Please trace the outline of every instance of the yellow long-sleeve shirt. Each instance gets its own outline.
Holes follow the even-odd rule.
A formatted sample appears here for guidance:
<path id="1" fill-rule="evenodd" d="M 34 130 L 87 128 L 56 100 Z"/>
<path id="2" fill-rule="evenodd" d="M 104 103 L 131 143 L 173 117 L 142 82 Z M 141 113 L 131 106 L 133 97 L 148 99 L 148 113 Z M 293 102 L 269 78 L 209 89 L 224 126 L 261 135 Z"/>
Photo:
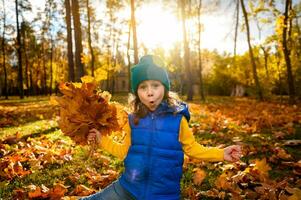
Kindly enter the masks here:
<path id="1" fill-rule="evenodd" d="M 185 117 L 182 117 L 180 127 L 179 140 L 182 145 L 183 151 L 186 155 L 192 158 L 199 159 L 207 161 L 223 161 L 224 151 L 225 150 L 214 147 L 205 147 L 197 143 L 192 132 L 189 128 L 188 123 Z M 102 136 L 101 139 L 100 145 L 102 148 L 118 158 L 123 159 L 126 157 L 128 150 L 131 144 L 131 128 L 128 122 L 125 126 L 124 130 L 126 134 L 123 143 L 118 143 L 114 141 L 110 136 Z"/>

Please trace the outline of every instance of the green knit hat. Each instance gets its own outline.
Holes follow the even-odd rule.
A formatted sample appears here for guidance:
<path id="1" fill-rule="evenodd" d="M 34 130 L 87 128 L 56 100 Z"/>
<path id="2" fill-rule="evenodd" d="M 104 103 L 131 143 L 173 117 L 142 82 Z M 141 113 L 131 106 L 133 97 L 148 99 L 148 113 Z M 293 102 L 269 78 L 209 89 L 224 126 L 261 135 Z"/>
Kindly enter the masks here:
<path id="1" fill-rule="evenodd" d="M 142 82 L 146 80 L 157 80 L 161 82 L 169 92 L 170 88 L 170 83 L 168 75 L 166 70 L 163 68 L 164 64 L 162 60 L 159 57 L 151 55 L 146 55 L 141 58 L 138 64 L 133 66 L 131 69 L 131 88 L 133 93 L 137 92 L 138 85 Z"/>

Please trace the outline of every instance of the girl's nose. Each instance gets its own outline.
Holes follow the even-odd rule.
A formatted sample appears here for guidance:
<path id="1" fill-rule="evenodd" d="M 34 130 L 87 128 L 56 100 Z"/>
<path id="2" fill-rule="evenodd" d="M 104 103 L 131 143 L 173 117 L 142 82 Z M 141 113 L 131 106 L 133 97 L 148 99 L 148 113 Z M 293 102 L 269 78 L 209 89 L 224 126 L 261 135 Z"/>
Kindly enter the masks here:
<path id="1" fill-rule="evenodd" d="M 147 92 L 147 96 L 153 96 L 153 92 L 152 89 L 148 89 Z"/>

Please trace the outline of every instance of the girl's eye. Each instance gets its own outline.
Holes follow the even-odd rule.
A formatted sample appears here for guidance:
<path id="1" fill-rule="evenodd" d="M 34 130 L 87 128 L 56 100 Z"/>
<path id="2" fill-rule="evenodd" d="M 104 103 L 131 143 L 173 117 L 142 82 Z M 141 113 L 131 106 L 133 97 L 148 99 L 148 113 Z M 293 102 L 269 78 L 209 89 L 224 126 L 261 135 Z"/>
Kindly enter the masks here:
<path id="1" fill-rule="evenodd" d="M 156 88 L 159 87 L 159 84 L 155 83 L 156 84 L 151 85 Z"/>
<path id="2" fill-rule="evenodd" d="M 140 85 L 139 88 L 141 89 L 145 89 L 146 87 L 146 85 Z"/>

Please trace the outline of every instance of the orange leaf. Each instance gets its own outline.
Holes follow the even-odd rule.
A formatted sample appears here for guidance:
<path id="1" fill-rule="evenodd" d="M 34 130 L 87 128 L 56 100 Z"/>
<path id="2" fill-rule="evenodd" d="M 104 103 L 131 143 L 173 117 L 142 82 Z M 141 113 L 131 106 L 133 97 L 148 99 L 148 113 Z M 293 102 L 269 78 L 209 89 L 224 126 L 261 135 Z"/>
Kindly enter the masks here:
<path id="1" fill-rule="evenodd" d="M 206 172 L 204 170 L 197 168 L 195 171 L 193 178 L 193 183 L 196 185 L 201 185 L 206 176 Z"/>
<path id="2" fill-rule="evenodd" d="M 51 189 L 49 194 L 51 199 L 59 199 L 64 196 L 66 195 L 64 194 L 68 191 L 66 186 L 60 183 L 56 183 L 54 187 L 54 188 Z"/>
<path id="3" fill-rule="evenodd" d="M 42 190 L 39 186 L 34 188 L 36 189 L 33 191 L 28 192 L 28 197 L 31 198 L 46 198 L 48 197 L 48 193 L 46 193 L 42 192 Z"/>
<path id="4" fill-rule="evenodd" d="M 226 173 L 224 173 L 220 175 L 216 180 L 215 184 L 218 189 L 224 189 L 228 188 L 229 184 L 227 178 L 228 177 Z"/>

